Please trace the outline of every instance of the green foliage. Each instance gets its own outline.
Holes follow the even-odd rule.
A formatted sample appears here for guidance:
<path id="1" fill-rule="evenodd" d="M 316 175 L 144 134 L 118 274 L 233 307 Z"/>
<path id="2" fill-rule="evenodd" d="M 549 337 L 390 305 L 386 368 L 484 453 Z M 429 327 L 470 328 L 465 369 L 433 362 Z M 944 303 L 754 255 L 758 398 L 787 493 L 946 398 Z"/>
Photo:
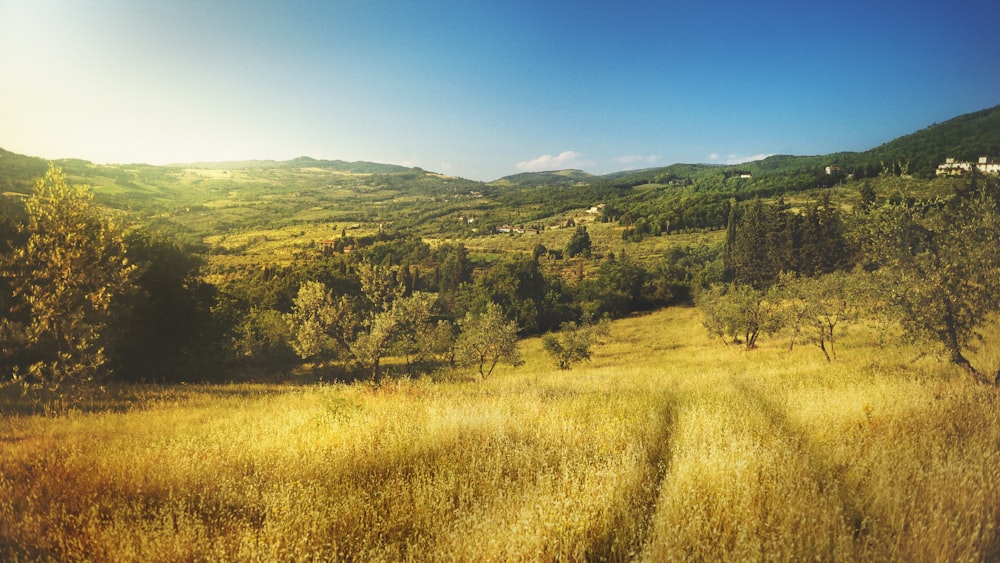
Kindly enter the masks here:
<path id="1" fill-rule="evenodd" d="M 58 168 L 50 167 L 44 178 L 36 183 L 34 194 L 26 201 L 27 223 L 21 227 L 27 239 L 3 259 L 3 276 L 12 291 L 11 309 L 4 315 L 0 328 L 6 377 L 27 384 L 40 384 L 52 389 L 89 382 L 106 375 L 103 369 L 109 358 L 109 348 L 115 344 L 114 331 L 121 312 L 122 300 L 134 290 L 136 268 L 128 261 L 122 227 L 93 203 L 93 195 L 86 186 L 70 186 Z"/>
<path id="2" fill-rule="evenodd" d="M 617 318 L 625 316 L 635 311 L 644 310 L 669 303 L 673 296 L 668 280 L 654 275 L 643 266 L 623 253 L 621 256 L 611 255 L 600 264 L 595 275 L 580 281 L 576 287 L 576 299 L 583 310 L 583 315 L 595 318 L 606 316 Z"/>
<path id="3" fill-rule="evenodd" d="M 858 206 L 858 211 L 862 213 L 866 213 L 874 207 L 877 200 L 877 195 L 875 190 L 870 181 L 866 180 L 862 185 L 859 191 L 860 199 Z"/>
<path id="4" fill-rule="evenodd" d="M 443 346 L 442 341 L 450 331 L 450 326 L 442 324 L 442 332 L 437 332 L 438 327 L 432 324 L 434 310 L 435 296 L 429 293 L 417 292 L 399 299 L 393 304 L 392 315 L 395 320 L 395 333 L 393 351 L 405 358 L 408 372 L 412 375 L 413 364 L 424 363 L 432 353 L 440 353 Z"/>
<path id="5" fill-rule="evenodd" d="M 296 353 L 303 359 L 308 359 L 320 356 L 329 349 L 328 337 L 327 333 L 337 320 L 338 312 L 331 293 L 321 282 L 308 281 L 301 286 L 294 301 L 292 311 L 287 317 L 287 321 L 292 334 L 292 346 Z"/>
<path id="6" fill-rule="evenodd" d="M 374 385 L 379 385 L 381 359 L 388 354 L 395 334 L 398 328 L 398 321 L 391 311 L 378 311 L 366 320 L 364 330 L 360 331 L 355 339 L 350 345 L 350 351 L 361 364 L 369 369 L 371 380 Z"/>
<path id="7" fill-rule="evenodd" d="M 590 257 L 592 243 L 586 226 L 580 224 L 576 229 L 565 248 L 566 255 L 570 258 L 578 256 Z"/>
<path id="8" fill-rule="evenodd" d="M 715 284 L 732 281 L 763 295 L 789 271 L 809 286 L 809 279 L 852 268 L 861 241 L 871 246 L 867 259 L 894 310 L 902 311 L 909 331 L 960 349 L 976 346 L 969 310 L 990 310 L 986 299 L 971 295 L 991 287 L 990 272 L 969 264 L 990 264 L 990 227 L 971 226 L 967 217 L 985 205 L 972 203 L 979 188 L 939 198 L 961 179 L 922 180 L 945 155 L 966 159 L 997 153 L 998 107 L 938 125 L 865 153 L 840 153 L 813 157 L 777 156 L 739 166 L 679 165 L 598 176 L 573 171 L 519 175 L 488 184 L 395 166 L 299 158 L 288 162 L 261 161 L 173 166 L 99 165 L 79 160 L 61 161 L 66 177 L 94 185 L 81 209 L 125 208 L 146 227 L 126 240 L 129 297 L 75 298 L 79 310 L 93 308 L 86 323 L 60 314 L 62 326 L 104 325 L 100 336 L 82 334 L 60 357 L 52 330 L 27 330 L 31 324 L 57 321 L 34 319 L 32 309 L 56 306 L 28 300 L 28 279 L 49 283 L 24 272 L 63 257 L 28 256 L 23 249 L 46 234 L 30 227 L 22 196 L 45 169 L 44 161 L 0 150 L 0 191 L 11 192 L 0 197 L 0 250 L 6 254 L 0 282 L 5 372 L 22 374 L 74 360 L 129 379 L 167 381 L 192 377 L 225 354 L 238 366 L 265 365 L 277 370 L 294 360 L 292 342 L 310 359 L 361 363 L 377 377 L 379 360 L 386 354 L 402 355 L 409 371 L 427 362 L 452 362 L 455 327 L 468 312 L 483 313 L 493 301 L 527 334 L 538 334 L 605 313 L 614 317 L 683 301 Z M 298 294 L 308 281 L 323 284 L 337 319 L 327 325 L 313 321 L 275 322 L 294 317 Z M 796 330 L 832 355 L 833 327 L 817 328 L 818 317 L 806 316 Z M 541 232 L 499 239 L 487 232 L 501 224 L 542 226 Z M 744 320 L 717 323 L 728 337 L 755 340 L 758 333 Z M 727 227 L 725 245 L 713 245 L 716 235 L 704 235 L 696 246 L 672 235 L 717 230 Z M 955 286 L 955 296 L 943 299 L 911 278 Z M 729 310 L 756 301 L 733 288 L 722 291 Z M 955 338 L 930 326 L 951 306 Z M 90 219 L 82 240 L 112 248 L 114 236 L 103 242 Z M 614 247 L 617 258 L 590 261 L 593 246 Z M 788 301 L 805 303 L 815 288 L 799 287 Z M 562 248 L 570 260 L 549 260 Z M 975 241 L 975 249 L 959 248 L 960 240 Z M 405 301 L 421 293 L 421 304 Z M 600 205 L 600 215 L 583 212 Z"/>
<path id="9" fill-rule="evenodd" d="M 273 309 L 262 309 L 252 305 L 234 329 L 231 346 L 237 357 L 247 365 L 261 365 L 272 368 L 288 365 L 293 356 L 312 351 L 307 349 L 311 338 L 321 347 L 325 339 L 321 334 L 309 334 L 310 328 L 295 325 L 287 315 Z M 318 348 L 313 355 L 319 355 L 322 350 Z"/>
<path id="10" fill-rule="evenodd" d="M 542 340 L 543 347 L 553 359 L 560 370 L 570 370 L 572 365 L 583 361 L 590 362 L 593 345 L 602 344 L 609 331 L 609 323 L 606 318 L 597 323 L 580 325 L 571 321 L 563 324 L 557 334 L 550 333 L 544 336 Z"/>
<path id="11" fill-rule="evenodd" d="M 773 291 L 766 292 L 747 285 L 732 284 L 732 285 L 717 285 L 696 294 L 696 303 L 703 315 L 703 323 L 711 334 L 718 336 L 728 343 L 743 344 L 748 351 L 755 348 L 759 334 L 775 334 L 783 328 L 783 318 L 780 308 L 780 297 Z"/>
<path id="12" fill-rule="evenodd" d="M 37 179 L 45 175 L 50 166 L 44 159 L 26 156 L 0 149 L 0 193 L 7 192 L 12 192 L 24 194 L 30 194 Z"/>
<path id="13" fill-rule="evenodd" d="M 749 285 L 758 289 L 766 289 L 775 283 L 782 272 L 796 272 L 808 277 L 850 268 L 855 252 L 845 235 L 846 229 L 840 211 L 824 196 L 819 203 L 809 203 L 801 213 L 790 210 L 781 198 L 773 204 L 765 204 L 759 199 L 744 205 L 735 206 L 731 218 L 732 222 L 727 237 L 726 256 L 727 278 L 737 283 Z"/>
<path id="14" fill-rule="evenodd" d="M 136 265 L 136 290 L 127 302 L 129 313 L 122 321 L 123 328 L 115 361 L 118 366 L 117 378 L 135 381 L 175 381 L 179 378 L 197 378 L 199 374 L 218 365 L 219 334 L 211 312 L 215 299 L 215 290 L 200 277 L 204 260 L 188 249 L 160 235 L 137 231 L 126 237 L 127 253 L 130 263 Z M 254 318 L 255 308 L 251 308 L 251 314 L 243 319 Z"/>
<path id="15" fill-rule="evenodd" d="M 486 272 L 477 279 L 472 290 L 475 295 L 474 310 L 484 311 L 488 303 L 494 303 L 501 307 L 525 333 L 539 333 L 556 327 L 571 316 L 569 296 L 561 280 L 544 272 L 537 261 L 524 256 L 518 255 L 495 264 Z"/>
<path id="16" fill-rule="evenodd" d="M 996 181 L 978 183 L 974 176 L 968 186 L 946 198 L 916 203 L 887 203 L 868 214 L 858 233 L 864 239 L 867 267 L 876 271 L 884 300 L 889 303 L 901 323 L 913 336 L 942 346 L 952 362 L 962 367 L 980 382 L 1000 383 L 1000 374 L 985 374 L 974 368 L 965 355 L 967 350 L 981 340 L 981 330 L 1000 309 L 1000 190 Z"/>
<path id="17" fill-rule="evenodd" d="M 508 321 L 501 308 L 498 304 L 490 302 L 481 314 L 468 313 L 459 323 L 461 332 L 455 344 L 456 360 L 460 365 L 476 368 L 482 380 L 491 375 L 497 365 L 502 362 L 516 366 L 522 363 L 518 340 L 519 327 L 515 321 Z"/>
<path id="18" fill-rule="evenodd" d="M 666 285 L 675 299 L 685 301 L 693 299 L 694 291 L 707 288 L 713 284 L 722 282 L 724 273 L 723 244 L 699 245 L 675 246 L 664 253 L 663 261 L 659 263 L 657 273 L 658 282 Z"/>
<path id="19" fill-rule="evenodd" d="M 859 306 L 864 301 L 856 297 L 860 288 L 856 281 L 861 275 L 855 276 L 841 271 L 812 278 L 784 275 L 775 289 L 780 301 L 784 316 L 784 322 L 792 333 L 789 346 L 790 350 L 799 336 L 804 336 L 807 341 L 819 347 L 828 362 L 836 358 L 835 344 L 838 338 L 838 327 L 857 318 L 861 312 Z"/>
<path id="20" fill-rule="evenodd" d="M 962 160 L 975 161 L 979 156 L 1000 154 L 1000 106 L 987 109 L 956 117 L 946 122 L 932 125 L 922 130 L 891 141 L 860 155 L 858 161 L 866 163 L 887 163 L 902 162 L 907 164 L 911 173 L 925 177 L 933 177 L 937 166 L 950 156 Z"/>

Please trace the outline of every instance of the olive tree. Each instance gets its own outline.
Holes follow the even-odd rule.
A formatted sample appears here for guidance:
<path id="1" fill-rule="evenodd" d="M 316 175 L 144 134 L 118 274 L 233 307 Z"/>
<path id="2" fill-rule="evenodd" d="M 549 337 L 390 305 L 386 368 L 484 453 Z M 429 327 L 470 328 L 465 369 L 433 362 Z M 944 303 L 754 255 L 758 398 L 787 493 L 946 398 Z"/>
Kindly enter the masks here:
<path id="1" fill-rule="evenodd" d="M 881 293 L 905 331 L 916 341 L 942 346 L 950 361 L 981 383 L 1000 384 L 1000 372 L 986 373 L 972 365 L 965 353 L 983 339 L 982 329 L 1000 309 L 1000 192 L 995 181 L 978 186 L 975 176 L 968 186 L 945 198 L 911 204 L 889 203 L 870 211 L 861 229 L 869 269 L 875 269 Z"/>
<path id="2" fill-rule="evenodd" d="M 852 275 L 844 272 L 836 272 L 815 277 L 798 277 L 791 275 L 783 275 L 775 289 L 781 300 L 784 316 L 784 323 L 793 333 L 788 347 L 791 351 L 798 336 L 804 336 L 805 340 L 817 346 L 823 353 L 828 362 L 836 358 L 835 344 L 844 324 L 854 320 L 858 312 L 857 303 L 853 296 Z"/>
<path id="3" fill-rule="evenodd" d="M 301 285 L 293 303 L 292 312 L 286 316 L 291 333 L 291 344 L 296 353 L 304 360 L 321 356 L 329 347 L 329 332 L 338 317 L 338 312 L 329 289 L 322 282 L 308 281 Z"/>
<path id="4" fill-rule="evenodd" d="M 544 348 L 554 360 L 558 368 L 562 370 L 570 370 L 573 364 L 583 361 L 589 362 L 592 354 L 592 346 L 603 343 L 603 338 L 607 336 L 609 331 L 609 323 L 606 318 L 596 323 L 585 323 L 581 325 L 571 321 L 563 323 L 558 333 L 550 333 L 543 337 L 542 342 Z"/>
<path id="5" fill-rule="evenodd" d="M 703 324 L 711 334 L 719 336 L 727 345 L 730 341 L 743 344 L 746 350 L 753 350 L 761 333 L 772 334 L 782 329 L 783 317 L 780 310 L 780 300 L 773 291 L 763 291 L 744 284 L 731 284 L 729 285 L 715 285 L 698 293 L 696 303 L 703 316 Z"/>
<path id="6" fill-rule="evenodd" d="M 96 204 L 88 187 L 70 185 L 58 167 L 50 166 L 45 176 L 36 183 L 34 192 L 25 202 L 27 221 L 18 228 L 25 241 L 0 260 L 5 283 L 12 291 L 10 307 L 0 321 L 0 343 L 8 379 L 26 384 L 38 384 L 57 391 L 63 386 L 89 382 L 104 375 L 117 321 L 121 318 L 123 298 L 135 289 L 136 268 L 127 260 L 123 226 Z"/>
<path id="7" fill-rule="evenodd" d="M 456 342 L 456 359 L 462 365 L 476 367 L 481 378 L 486 379 L 501 361 L 517 366 L 523 363 L 518 345 L 518 327 L 515 322 L 507 320 L 499 305 L 490 301 L 482 314 L 468 313 L 459 323 L 461 330 Z"/>

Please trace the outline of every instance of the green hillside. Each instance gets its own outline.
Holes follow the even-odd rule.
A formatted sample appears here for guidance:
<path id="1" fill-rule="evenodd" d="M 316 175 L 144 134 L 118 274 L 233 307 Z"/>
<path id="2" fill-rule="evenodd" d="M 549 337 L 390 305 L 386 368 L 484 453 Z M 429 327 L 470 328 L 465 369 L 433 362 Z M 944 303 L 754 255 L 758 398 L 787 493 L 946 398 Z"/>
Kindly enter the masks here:
<path id="1" fill-rule="evenodd" d="M 559 171 L 533 172 L 523 173 L 506 176 L 492 183 L 496 185 L 514 185 L 523 186 L 546 185 L 559 186 L 593 182 L 598 176 L 578 170 L 561 170 Z"/>
<path id="2" fill-rule="evenodd" d="M 974 161 L 981 156 L 1000 156 L 1000 105 L 995 107 L 957 117 L 940 124 L 934 124 L 922 130 L 896 139 L 866 152 L 862 156 L 870 162 L 876 159 L 887 162 L 894 161 L 910 162 L 911 173 L 922 175 L 932 175 L 937 165 L 950 156 L 960 160 Z"/>
<path id="3" fill-rule="evenodd" d="M 280 168 L 316 168 L 342 172 L 365 174 L 380 173 L 384 174 L 410 171 L 412 168 L 396 165 L 375 163 L 362 161 L 350 162 L 339 160 L 320 160 L 305 156 L 301 156 L 287 161 L 261 160 L 239 161 L 207 162 L 174 164 L 170 167 L 181 168 L 194 168 L 214 170 L 234 170 Z"/>
<path id="4" fill-rule="evenodd" d="M 47 168 L 47 163 L 44 159 L 17 154 L 0 148 L 0 192 L 28 193 L 36 179 L 44 175 Z"/>
<path id="5" fill-rule="evenodd" d="M 132 219 L 187 240 L 225 251 L 256 254 L 254 260 L 285 260 L 319 240 L 328 239 L 350 226 L 359 234 L 369 234 L 384 228 L 432 239 L 469 239 L 472 247 L 496 248 L 488 239 L 502 224 L 544 229 L 583 219 L 618 225 L 602 235 L 609 244 L 617 238 L 636 243 L 649 236 L 719 230 L 725 226 L 731 201 L 781 197 L 802 201 L 818 198 L 821 190 L 843 207 L 852 206 L 862 181 L 873 182 L 874 191 L 884 194 L 901 190 L 895 178 L 914 176 L 904 188 L 913 194 L 947 193 L 949 180 L 933 180 L 935 166 L 949 156 L 965 159 L 1000 154 L 1000 110 L 999 106 L 937 124 L 864 152 L 846 152 L 809 156 L 779 155 L 740 165 L 680 164 L 597 176 L 577 170 L 514 174 L 488 184 L 395 165 L 301 157 L 286 161 L 265 160 L 191 163 L 160 166 L 141 164 L 105 165 L 74 159 L 56 160 L 72 183 L 91 185 L 100 203 L 129 213 Z M 0 150 L 0 193 L 27 194 L 48 165 L 45 159 Z M 502 248 L 530 253 L 532 244 L 507 241 Z M 7 196 L 3 208 L 16 209 L 18 199 Z M 583 211 L 601 205 L 600 215 L 586 215 Z"/>

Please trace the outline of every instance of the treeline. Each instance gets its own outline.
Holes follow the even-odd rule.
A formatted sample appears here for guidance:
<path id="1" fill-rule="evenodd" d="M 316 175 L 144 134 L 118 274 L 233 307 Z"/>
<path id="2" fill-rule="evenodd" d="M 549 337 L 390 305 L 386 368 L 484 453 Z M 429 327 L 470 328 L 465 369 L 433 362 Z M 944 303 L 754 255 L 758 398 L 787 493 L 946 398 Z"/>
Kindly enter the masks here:
<path id="1" fill-rule="evenodd" d="M 87 189 L 69 185 L 58 169 L 51 169 L 19 212 L 0 225 L 3 246 L 0 279 L 0 365 L 2 382 L 58 388 L 113 377 L 121 380 L 170 382 L 227 378 L 226 374 L 286 374 L 304 362 L 327 367 L 347 378 L 381 379 L 384 357 L 398 357 L 411 376 L 461 364 L 485 377 L 499 361 L 517 362 L 516 337 L 550 333 L 545 345 L 561 367 L 588 356 L 579 343 L 591 341 L 593 322 L 695 299 L 711 332 L 752 349 L 761 335 L 787 333 L 790 343 L 812 341 L 833 360 L 838 329 L 863 313 L 891 320 L 915 338 L 943 347 L 950 359 L 984 382 L 997 377 L 972 366 L 967 353 L 1000 305 L 1000 209 L 997 180 L 973 176 L 948 196 L 923 200 L 878 199 L 869 184 L 863 184 L 855 210 L 847 214 L 826 198 L 794 207 L 779 198 L 769 203 L 759 198 L 726 201 L 726 238 L 719 245 L 673 248 L 653 263 L 639 263 L 623 252 L 592 256 L 587 228 L 579 225 L 563 251 L 572 262 L 548 260 L 550 250 L 540 246 L 531 254 L 512 254 L 492 263 L 474 260 L 462 244 L 431 245 L 405 233 L 382 232 L 360 243 L 350 253 L 324 255 L 319 249 L 287 266 L 264 265 L 233 273 L 224 282 L 206 283 L 201 255 L 169 238 L 125 226 L 97 204 Z"/>
<path id="2" fill-rule="evenodd" d="M 219 379 L 230 373 L 286 373 L 303 362 L 335 367 L 345 377 L 381 378 L 381 360 L 389 355 L 404 359 L 406 372 L 414 375 L 448 365 L 473 365 L 485 377 L 499 359 L 514 361 L 516 353 L 474 331 L 491 326 L 485 336 L 542 334 L 572 328 L 585 335 L 591 322 L 669 304 L 690 297 L 689 286 L 719 278 L 721 249 L 675 249 L 657 265 L 642 265 L 623 253 L 589 260 L 590 241 L 585 227 L 579 227 L 566 251 L 579 265 L 579 276 L 562 277 L 544 248 L 531 255 L 512 255 L 492 264 L 474 261 L 462 244 L 431 245 L 403 234 L 381 233 L 346 254 L 323 255 L 320 250 L 289 265 L 253 267 L 212 285 L 204 280 L 202 256 L 171 239 L 139 229 L 130 229 L 95 203 L 88 188 L 69 185 L 59 170 L 53 168 L 39 181 L 22 214 L 3 228 L 0 346 L 3 382 L 58 389 L 108 378 L 131 381 L 168 382 Z M 578 359 L 585 353 L 564 342 L 559 352 Z"/>
<path id="3" fill-rule="evenodd" d="M 819 202 L 810 203 L 803 209 L 793 209 L 780 198 L 773 204 L 764 204 L 760 198 L 741 205 L 731 202 L 727 229 L 725 261 L 726 280 L 764 290 L 775 283 L 783 272 L 790 272 L 809 277 L 850 268 L 856 257 L 856 250 L 847 240 L 847 228 L 841 211 L 830 203 L 829 197 L 823 196 Z"/>
<path id="4" fill-rule="evenodd" d="M 949 195 L 922 200 L 890 198 L 879 204 L 869 185 L 863 185 L 857 210 L 847 217 L 825 200 L 794 211 L 780 201 L 770 205 L 757 201 L 732 208 L 724 253 L 724 281 L 699 292 L 696 298 L 708 330 L 728 343 L 739 343 L 752 350 L 761 335 L 787 334 L 790 346 L 805 339 L 817 345 L 829 360 L 834 359 L 838 329 L 860 319 L 902 329 L 908 341 L 922 345 L 927 351 L 938 350 L 981 383 L 1000 384 L 1000 370 L 995 366 L 973 366 L 969 353 L 985 341 L 984 331 L 1000 310 L 1000 182 L 974 174 Z"/>

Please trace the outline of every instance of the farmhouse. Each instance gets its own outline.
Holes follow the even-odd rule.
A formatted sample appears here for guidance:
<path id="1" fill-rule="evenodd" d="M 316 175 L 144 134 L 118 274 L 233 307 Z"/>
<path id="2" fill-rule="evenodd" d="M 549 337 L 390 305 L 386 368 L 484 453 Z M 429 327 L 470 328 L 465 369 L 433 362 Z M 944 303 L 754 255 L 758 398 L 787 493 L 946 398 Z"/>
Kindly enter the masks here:
<path id="1" fill-rule="evenodd" d="M 978 163 L 962 161 L 958 161 L 954 158 L 947 158 L 945 162 L 937 167 L 936 175 L 940 176 L 944 175 L 951 176 L 956 176 L 966 174 L 976 170 L 983 174 L 1000 175 L 1000 161 L 994 158 L 986 156 L 980 156 Z"/>

